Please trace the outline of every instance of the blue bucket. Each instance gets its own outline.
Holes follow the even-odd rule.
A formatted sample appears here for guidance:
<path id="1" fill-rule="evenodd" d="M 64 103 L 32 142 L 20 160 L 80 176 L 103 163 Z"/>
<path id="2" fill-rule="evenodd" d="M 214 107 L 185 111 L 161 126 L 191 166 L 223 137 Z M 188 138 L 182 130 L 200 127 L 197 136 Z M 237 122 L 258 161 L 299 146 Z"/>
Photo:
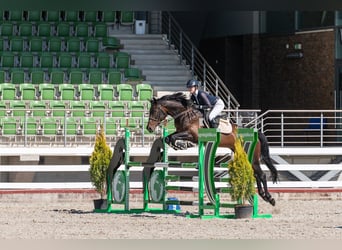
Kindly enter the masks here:
<path id="1" fill-rule="evenodd" d="M 173 211 L 178 210 L 180 210 L 180 205 L 178 204 L 171 204 L 167 205 L 167 210 Z M 170 197 L 169 196 L 168 201 L 178 201 L 178 199 L 174 197 Z"/>

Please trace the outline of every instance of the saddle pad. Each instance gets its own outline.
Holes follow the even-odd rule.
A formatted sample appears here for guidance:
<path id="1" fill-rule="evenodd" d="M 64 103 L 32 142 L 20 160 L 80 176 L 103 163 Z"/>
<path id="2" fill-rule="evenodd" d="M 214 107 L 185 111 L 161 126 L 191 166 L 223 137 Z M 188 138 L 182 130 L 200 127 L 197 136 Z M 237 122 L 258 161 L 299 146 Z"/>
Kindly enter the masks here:
<path id="1" fill-rule="evenodd" d="M 232 126 L 229 120 L 227 119 L 228 120 L 223 119 L 219 119 L 219 124 L 218 129 L 219 129 L 221 133 L 223 133 L 227 134 L 232 133 Z"/>

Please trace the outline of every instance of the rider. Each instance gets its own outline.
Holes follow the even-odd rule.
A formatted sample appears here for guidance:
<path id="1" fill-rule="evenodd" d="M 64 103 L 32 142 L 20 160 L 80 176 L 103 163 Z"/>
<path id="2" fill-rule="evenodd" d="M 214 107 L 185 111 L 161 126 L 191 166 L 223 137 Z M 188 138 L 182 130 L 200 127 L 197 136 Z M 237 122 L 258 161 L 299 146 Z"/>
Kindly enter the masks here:
<path id="1" fill-rule="evenodd" d="M 186 86 L 188 89 L 191 95 L 191 99 L 199 110 L 200 110 L 204 118 L 204 111 L 207 109 L 211 109 L 208 116 L 209 126 L 212 128 L 217 128 L 219 124 L 219 120 L 218 117 L 223 110 L 224 108 L 224 102 L 219 98 L 199 89 L 200 82 L 197 80 L 192 79 L 187 82 Z"/>

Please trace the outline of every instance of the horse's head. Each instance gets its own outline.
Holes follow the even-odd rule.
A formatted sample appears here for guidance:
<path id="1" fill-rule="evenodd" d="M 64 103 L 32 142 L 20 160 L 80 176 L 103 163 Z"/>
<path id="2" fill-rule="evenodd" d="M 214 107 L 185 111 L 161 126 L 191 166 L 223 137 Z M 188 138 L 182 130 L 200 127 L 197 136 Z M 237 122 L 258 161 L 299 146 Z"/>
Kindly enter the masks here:
<path id="1" fill-rule="evenodd" d="M 154 97 L 151 101 L 151 105 L 149 113 L 149 118 L 147 126 L 147 130 L 151 133 L 155 131 L 156 127 L 168 116 L 167 111 L 166 111 L 164 106 L 162 106 L 159 102 L 159 100 Z"/>
<path id="2" fill-rule="evenodd" d="M 184 94 L 180 92 L 179 92 L 172 95 L 166 95 L 158 99 L 154 97 L 151 101 L 151 105 L 149 114 L 149 118 L 147 126 L 147 131 L 151 132 L 155 131 L 156 127 L 169 115 L 175 119 L 179 113 L 180 113 L 187 109 L 188 107 L 189 100 L 187 100 Z"/>

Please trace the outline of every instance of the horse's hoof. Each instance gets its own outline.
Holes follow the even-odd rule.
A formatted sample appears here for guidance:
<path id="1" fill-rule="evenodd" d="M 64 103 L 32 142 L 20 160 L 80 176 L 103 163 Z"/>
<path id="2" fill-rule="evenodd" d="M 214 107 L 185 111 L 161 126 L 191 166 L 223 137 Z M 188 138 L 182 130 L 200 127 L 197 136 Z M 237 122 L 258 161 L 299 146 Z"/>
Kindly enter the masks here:
<path id="1" fill-rule="evenodd" d="M 269 203 L 273 206 L 275 206 L 275 202 L 276 203 L 274 199 L 273 198 L 269 200 Z"/>

